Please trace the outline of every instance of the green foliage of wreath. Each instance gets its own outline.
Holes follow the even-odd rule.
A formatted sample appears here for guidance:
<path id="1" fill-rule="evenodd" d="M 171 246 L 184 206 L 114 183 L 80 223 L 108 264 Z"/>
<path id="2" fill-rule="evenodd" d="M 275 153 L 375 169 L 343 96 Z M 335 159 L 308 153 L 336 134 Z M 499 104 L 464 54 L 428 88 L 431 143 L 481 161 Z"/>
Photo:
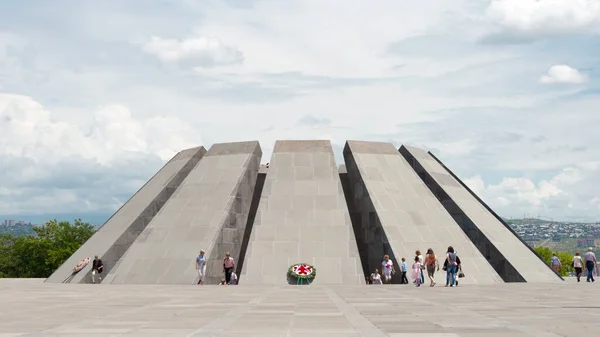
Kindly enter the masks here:
<path id="1" fill-rule="evenodd" d="M 298 263 L 291 265 L 288 270 L 288 274 L 293 278 L 295 279 L 310 280 L 314 279 L 316 276 L 316 269 L 314 266 L 304 263 Z M 306 265 L 308 267 L 312 268 L 312 273 L 308 275 L 301 275 L 295 274 L 293 270 L 295 265 L 302 265 L 302 264 Z"/>

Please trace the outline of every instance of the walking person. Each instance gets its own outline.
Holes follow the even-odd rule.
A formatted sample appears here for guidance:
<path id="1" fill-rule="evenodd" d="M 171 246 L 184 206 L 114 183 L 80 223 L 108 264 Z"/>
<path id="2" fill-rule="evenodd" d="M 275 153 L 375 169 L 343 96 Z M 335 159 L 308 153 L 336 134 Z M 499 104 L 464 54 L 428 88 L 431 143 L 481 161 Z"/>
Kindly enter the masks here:
<path id="1" fill-rule="evenodd" d="M 374 269 L 376 270 L 371 274 L 370 280 L 371 284 L 376 284 L 381 285 L 383 284 L 381 279 L 381 275 L 379 273 L 378 269 Z"/>
<path id="2" fill-rule="evenodd" d="M 424 260 L 423 255 L 422 255 L 420 250 L 416 250 L 415 253 L 416 257 L 420 258 L 419 259 L 419 263 L 423 266 L 424 264 Z M 424 272 L 422 268 L 421 271 L 421 284 L 424 283 Z"/>
<path id="3" fill-rule="evenodd" d="M 238 277 L 234 269 L 231 274 L 230 279 L 229 285 L 237 285 L 238 283 Z"/>
<path id="4" fill-rule="evenodd" d="M 400 260 L 402 261 L 401 265 L 401 269 L 402 275 L 401 284 L 407 284 L 409 283 L 407 277 L 407 265 L 406 260 L 404 257 Z"/>
<path id="5" fill-rule="evenodd" d="M 580 278 L 582 274 L 583 268 L 583 260 L 581 257 L 579 252 L 576 252 L 576 253 L 572 260 L 572 266 L 575 270 L 577 279 L 577 282 L 580 282 Z"/>
<path id="6" fill-rule="evenodd" d="M 206 265 L 207 257 L 204 250 L 200 250 L 199 254 L 196 259 L 196 268 L 198 275 L 198 284 L 204 285 L 204 281 L 206 273 Z"/>
<path id="7" fill-rule="evenodd" d="M 464 273 L 462 271 L 462 266 L 460 256 L 458 256 L 458 253 L 455 249 L 456 262 L 457 266 L 456 267 L 456 273 L 455 286 L 458 286 L 458 282 L 459 278 L 464 277 Z"/>
<path id="8" fill-rule="evenodd" d="M 231 256 L 229 252 L 227 252 L 225 257 L 223 261 L 223 271 L 225 274 L 225 281 L 228 286 L 231 280 L 231 275 L 235 267 L 235 262 L 233 258 Z"/>
<path id="9" fill-rule="evenodd" d="M 553 270 L 557 273 L 559 272 L 559 268 L 562 267 L 562 264 L 560 260 L 556 255 L 556 253 L 553 253 L 551 259 L 551 265 Z"/>
<path id="10" fill-rule="evenodd" d="M 436 283 L 434 280 L 434 274 L 437 267 L 437 271 L 439 271 L 439 263 L 437 257 L 431 248 L 429 248 L 425 257 L 425 264 L 429 280 L 430 280 L 430 287 L 434 287 Z"/>
<path id="11" fill-rule="evenodd" d="M 588 252 L 584 255 L 584 259 L 586 264 L 586 268 L 588 271 L 587 280 L 585 281 L 590 282 L 595 282 L 593 275 L 594 267 L 596 266 L 597 262 L 595 255 L 593 252 L 593 248 L 591 246 L 589 249 L 588 247 Z"/>
<path id="12" fill-rule="evenodd" d="M 103 264 L 102 260 L 97 256 L 99 255 L 95 255 L 95 259 L 93 260 L 92 271 L 92 283 L 96 284 L 96 276 L 97 274 L 100 282 L 101 278 L 100 274 L 102 273 L 103 269 Z"/>
<path id="13" fill-rule="evenodd" d="M 418 256 L 415 256 L 414 261 L 414 263 L 412 267 L 412 276 L 415 281 L 416 287 L 420 287 L 421 283 L 421 277 L 423 266 L 420 262 Z"/>
<path id="14" fill-rule="evenodd" d="M 390 256 L 386 254 L 385 256 L 384 254 L 384 259 L 382 262 L 382 269 L 384 277 L 384 283 L 387 284 L 391 284 L 392 276 L 394 273 L 395 275 L 395 269 L 393 263 L 389 257 Z"/>
<path id="15" fill-rule="evenodd" d="M 455 286 L 456 280 L 456 272 L 458 264 L 456 261 L 457 256 L 452 246 L 449 246 L 447 250 L 446 257 L 447 264 L 446 273 L 446 287 L 450 286 L 451 287 Z"/>

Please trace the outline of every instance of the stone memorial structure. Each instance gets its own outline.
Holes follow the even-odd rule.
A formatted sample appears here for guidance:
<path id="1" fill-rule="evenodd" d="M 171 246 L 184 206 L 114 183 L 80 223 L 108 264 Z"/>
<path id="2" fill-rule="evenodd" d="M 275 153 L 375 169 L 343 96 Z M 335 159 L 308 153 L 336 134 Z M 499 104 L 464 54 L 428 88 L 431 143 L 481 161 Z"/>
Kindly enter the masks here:
<path id="1" fill-rule="evenodd" d="M 240 284 L 287 284 L 286 271 L 292 264 L 305 263 L 316 266 L 317 271 L 316 284 L 364 284 L 365 280 L 344 196 L 330 141 L 277 141 L 274 148 L 254 225 L 252 231 Z"/>
<path id="2" fill-rule="evenodd" d="M 366 260 L 370 270 L 380 269 L 382 255 L 389 255 L 397 269 L 403 256 L 409 268 L 414 263 L 415 251 L 419 249 L 424 256 L 428 248 L 432 248 L 442 263 L 448 246 L 453 246 L 460 255 L 463 267 L 469 273 L 469 277 L 465 279 L 464 283 L 491 283 L 502 282 L 499 276 L 425 185 L 391 143 L 348 141 L 344 149 L 344 158 L 348 175 L 349 188 L 352 194 L 353 209 L 352 218 L 362 257 Z M 400 272 L 393 277 L 394 283 L 400 283 Z"/>
<path id="3" fill-rule="evenodd" d="M 208 257 L 206 283 L 218 283 L 222 277 L 222 261 L 226 252 L 230 252 L 232 257 L 238 260 L 262 153 L 258 142 L 242 142 L 238 143 L 214 144 L 199 163 L 182 183 L 164 207 L 150 223 L 105 280 L 105 283 L 162 284 L 190 284 L 196 279 L 195 259 L 200 249 L 204 249 Z"/>
<path id="4" fill-rule="evenodd" d="M 91 263 L 78 273 L 72 274 L 72 268 L 84 258 L 99 255 L 105 265 L 102 283 L 125 284 L 193 284 L 198 281 L 194 261 L 201 248 L 208 256 L 206 284 L 217 284 L 223 277 L 223 257 L 228 251 L 235 260 L 240 285 L 284 285 L 288 283 L 287 272 L 291 265 L 302 263 L 314 266 L 316 271 L 315 285 L 362 285 L 374 269 L 381 269 L 382 255 L 389 254 L 398 271 L 403 256 L 411 267 L 416 249 L 424 253 L 431 247 L 442 261 L 448 246 L 453 246 L 461 258 L 466 275 L 462 284 L 494 284 L 506 282 L 546 283 L 562 280 L 496 214 L 432 154 L 416 148 L 402 146 L 399 150 L 389 143 L 348 141 L 343 152 L 345 164 L 337 168 L 330 142 L 321 140 L 276 141 L 270 164 L 260 165 L 262 152 L 258 141 L 213 144 L 208 151 L 201 147 L 185 150 L 175 156 L 127 202 L 74 254 L 45 282 L 52 283 L 90 283 Z M 399 272 L 392 283 L 399 283 Z"/>
<path id="5" fill-rule="evenodd" d="M 415 170 L 431 191 L 439 199 L 441 204 L 454 219 L 505 282 L 545 282 L 560 281 L 560 276 L 553 271 L 514 231 L 439 161 L 431 154 L 415 147 L 402 146 L 399 151 Z"/>
<path id="6" fill-rule="evenodd" d="M 201 159 L 206 152 L 205 147 L 196 147 L 179 152 L 168 162 L 136 193 L 82 246 L 58 269 L 45 281 L 51 283 L 91 283 L 91 262 L 83 269 L 76 274 L 72 274 L 73 267 L 83 258 L 88 257 L 92 260 L 96 254 L 103 260 L 104 266 L 103 275 L 109 273 L 150 222 L 162 208 L 182 182 Z"/>

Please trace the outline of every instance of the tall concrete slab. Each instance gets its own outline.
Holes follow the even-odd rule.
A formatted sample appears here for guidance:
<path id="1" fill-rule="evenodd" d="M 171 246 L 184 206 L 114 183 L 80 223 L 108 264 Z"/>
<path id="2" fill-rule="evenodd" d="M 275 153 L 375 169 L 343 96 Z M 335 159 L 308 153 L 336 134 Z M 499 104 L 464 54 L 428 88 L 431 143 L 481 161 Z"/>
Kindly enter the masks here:
<path id="1" fill-rule="evenodd" d="M 273 151 L 255 221 L 252 230 L 239 284 L 288 284 L 286 274 L 289 267 L 296 263 L 311 263 L 317 270 L 316 284 L 364 284 L 364 276 L 349 216 L 330 141 L 277 141 Z"/>
<path id="2" fill-rule="evenodd" d="M 217 284 L 223 276 L 221 263 L 225 253 L 229 251 L 236 261 L 239 256 L 262 153 L 258 141 L 248 142 L 214 144 L 179 187 L 161 210 L 145 229 L 125 255 L 107 277 L 104 283 L 129 284 L 191 284 L 196 280 L 195 259 L 200 249 L 204 249 L 208 255 L 206 283 Z"/>
<path id="3" fill-rule="evenodd" d="M 347 141 L 344 150 L 344 155 L 352 199 L 352 222 L 355 227 L 356 238 L 361 249 L 361 255 L 370 270 L 380 267 L 383 255 L 388 254 L 397 268 L 403 256 L 409 266 L 413 263 L 416 249 L 424 253 L 431 247 L 442 261 L 448 246 L 453 246 L 461 258 L 464 271 L 467 276 L 461 283 L 466 284 L 483 284 L 503 282 L 499 276 L 460 228 L 393 145 L 389 143 L 354 141 Z M 400 273 L 393 277 L 392 283 L 400 283 Z M 440 281 L 446 278 L 440 275 L 436 278 Z"/>
<path id="4" fill-rule="evenodd" d="M 451 172 L 439 161 L 429 153 L 419 148 L 402 146 L 399 150 L 430 189 L 440 200 L 447 211 L 451 215 L 503 279 L 507 282 L 552 282 L 561 281 L 561 277 L 552 270 L 519 236 L 473 193 Z"/>
<path id="5" fill-rule="evenodd" d="M 196 147 L 179 152 L 166 164 L 111 217 L 104 225 L 45 281 L 52 283 L 91 283 L 91 263 L 78 273 L 72 276 L 72 268 L 80 261 L 86 257 L 93 259 L 94 255 L 100 256 L 104 263 L 104 274 L 108 273 L 117 263 L 152 219 L 161 209 L 177 188 L 201 159 L 206 152 L 205 147 Z"/>

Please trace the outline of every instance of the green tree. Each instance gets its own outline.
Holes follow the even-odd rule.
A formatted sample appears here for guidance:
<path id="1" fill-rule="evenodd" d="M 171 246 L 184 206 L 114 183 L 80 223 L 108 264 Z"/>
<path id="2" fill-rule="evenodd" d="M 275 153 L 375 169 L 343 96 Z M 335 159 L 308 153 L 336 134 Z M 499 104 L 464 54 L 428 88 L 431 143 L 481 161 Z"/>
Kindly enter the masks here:
<path id="1" fill-rule="evenodd" d="M 535 252 L 547 263 L 550 263 L 553 252 L 548 248 L 543 246 L 539 246 L 534 248 Z"/>
<path id="2" fill-rule="evenodd" d="M 91 224 L 83 222 L 77 218 L 72 225 L 70 222 L 59 222 L 53 219 L 42 226 L 34 228 L 36 235 L 17 236 L 4 234 L 0 235 L 0 277 L 7 277 L 26 278 L 37 277 L 44 278 L 49 276 L 86 241 L 94 234 L 94 228 Z"/>
<path id="3" fill-rule="evenodd" d="M 560 267 L 558 271 L 561 276 L 567 276 L 574 270 L 571 266 L 571 262 L 572 258 L 571 254 L 567 252 L 554 252 L 550 249 L 548 247 L 541 246 L 533 248 L 537 254 L 547 263 L 551 266 L 551 260 L 553 253 L 555 253 L 561 262 L 562 266 Z"/>

